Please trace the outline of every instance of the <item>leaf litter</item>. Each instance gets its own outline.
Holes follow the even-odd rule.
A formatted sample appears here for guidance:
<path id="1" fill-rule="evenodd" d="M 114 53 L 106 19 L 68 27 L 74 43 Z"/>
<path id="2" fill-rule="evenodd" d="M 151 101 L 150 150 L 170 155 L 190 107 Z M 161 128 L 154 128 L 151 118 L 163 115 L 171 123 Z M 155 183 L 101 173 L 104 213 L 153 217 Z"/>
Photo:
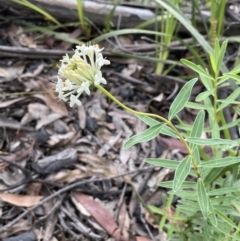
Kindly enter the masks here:
<path id="1" fill-rule="evenodd" d="M 18 238 L 30 236 L 39 240 L 108 240 L 141 241 L 158 240 L 159 234 L 156 223 L 151 219 L 138 198 L 137 192 L 147 204 L 162 206 L 161 195 L 165 191 L 157 187 L 158 182 L 169 178 L 174 174 L 167 169 L 160 170 L 142 161 L 148 157 L 155 157 L 180 155 L 186 153 L 179 141 L 160 136 L 148 143 L 141 143 L 126 150 L 122 149 L 123 144 L 130 136 L 147 129 L 147 126 L 135 117 L 121 109 L 97 91 L 89 97 L 85 96 L 81 99 L 83 106 L 71 108 L 63 102 L 59 100 L 53 90 L 57 77 L 56 61 L 49 55 L 47 59 L 42 58 L 23 59 L 20 54 L 18 58 L 7 58 L 5 65 L 0 60 L 0 88 L 1 92 L 0 113 L 0 134 L 1 138 L 0 165 L 0 238 L 4 239 L 11 236 Z M 113 65 L 104 70 L 108 84 L 107 88 L 121 101 L 127 105 L 139 111 L 143 111 L 166 114 L 171 101 L 179 86 L 177 82 L 166 85 L 163 80 L 161 87 L 153 74 L 154 64 L 140 62 L 111 55 L 109 57 Z M 64 41 L 60 41 L 48 35 L 34 33 L 17 34 L 23 27 L 15 23 L 5 30 L 12 40 L 4 45 L 22 46 L 27 47 L 33 52 L 41 49 L 50 50 L 71 50 L 73 45 Z M 121 48 L 134 48 L 136 40 L 127 36 L 121 38 Z M 69 36 L 78 37 L 83 33 L 80 28 L 67 29 Z M 6 37 L 0 31 L 0 40 Z M 117 50 L 118 42 L 113 42 Z M 148 43 L 141 40 L 142 46 Z M 131 180 L 132 186 L 128 183 L 127 179 Z M 106 42 L 101 44 L 108 46 Z M 161 240 L 166 240 L 164 236 Z"/>

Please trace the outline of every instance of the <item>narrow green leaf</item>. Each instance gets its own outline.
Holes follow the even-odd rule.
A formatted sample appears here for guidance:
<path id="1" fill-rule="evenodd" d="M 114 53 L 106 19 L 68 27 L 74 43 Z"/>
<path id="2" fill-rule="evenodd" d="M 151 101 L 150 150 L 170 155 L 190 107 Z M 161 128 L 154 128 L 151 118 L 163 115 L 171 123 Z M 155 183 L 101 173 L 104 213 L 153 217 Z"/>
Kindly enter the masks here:
<path id="1" fill-rule="evenodd" d="M 205 75 L 200 74 L 200 79 L 207 90 L 212 90 L 213 88 L 212 80 L 208 77 L 204 76 Z"/>
<path id="2" fill-rule="evenodd" d="M 214 115 L 214 111 L 212 101 L 211 102 L 210 98 L 206 98 L 204 101 L 204 105 L 208 108 L 206 109 L 208 113 L 208 120 L 210 127 L 211 130 L 213 123 L 215 119 Z"/>
<path id="3" fill-rule="evenodd" d="M 238 119 L 230 123 L 228 123 L 220 127 L 219 130 L 229 129 L 230 128 L 239 124 L 240 123 L 240 119 Z"/>
<path id="4" fill-rule="evenodd" d="M 123 147 L 125 149 L 129 148 L 134 145 L 139 143 L 146 142 L 153 139 L 157 136 L 159 135 L 160 131 L 164 124 L 160 124 L 153 126 L 144 131 L 143 132 L 133 136 L 127 141 L 126 142 Z"/>
<path id="5" fill-rule="evenodd" d="M 203 182 L 201 178 L 199 178 L 197 184 L 197 195 L 200 208 L 204 218 L 207 219 L 209 214 L 211 210 L 209 198 L 208 198 L 206 190 Z"/>
<path id="6" fill-rule="evenodd" d="M 196 188 L 196 183 L 194 182 L 188 181 L 184 181 L 181 186 L 181 188 L 194 188 L 192 189 Z M 158 186 L 166 188 L 172 189 L 173 183 L 173 181 L 163 181 L 165 182 L 160 182 L 158 185 Z"/>
<path id="7" fill-rule="evenodd" d="M 198 138 L 201 137 L 202 131 L 203 133 L 204 123 L 205 113 L 204 111 L 200 111 L 195 119 L 194 123 L 192 127 L 192 131 L 191 132 L 190 137 L 194 138 Z"/>
<path id="8" fill-rule="evenodd" d="M 197 165 L 199 165 L 201 161 L 199 149 L 197 145 L 191 144 L 191 147 L 193 156 L 197 163 Z"/>
<path id="9" fill-rule="evenodd" d="M 214 196 L 214 195 L 218 196 L 219 195 L 223 195 L 231 193 L 238 191 L 238 188 L 234 187 L 226 187 L 228 188 L 215 189 L 208 192 L 209 197 L 210 196 Z"/>
<path id="10" fill-rule="evenodd" d="M 224 167 L 234 164 L 240 163 L 240 158 L 238 157 L 224 157 L 226 158 L 216 159 L 210 160 L 206 162 L 201 162 L 200 166 L 203 167 L 213 168 L 220 167 Z"/>
<path id="11" fill-rule="evenodd" d="M 203 100 L 211 95 L 213 95 L 214 91 L 213 89 L 209 90 L 208 90 L 201 93 L 196 97 L 195 101 L 199 102 Z"/>
<path id="12" fill-rule="evenodd" d="M 172 190 L 167 193 L 171 194 L 175 194 L 177 196 L 189 199 L 190 200 L 197 201 L 197 196 L 195 191 L 179 190 L 175 192 Z"/>
<path id="13" fill-rule="evenodd" d="M 204 123 L 205 113 L 203 110 L 201 110 L 196 117 L 193 125 L 192 128 L 190 135 L 190 137 L 201 137 L 201 135 L 203 131 L 204 127 Z M 200 164 L 200 157 L 199 153 L 198 146 L 195 144 L 190 143 L 190 147 L 192 151 L 195 161 L 196 159 L 197 164 Z"/>
<path id="14" fill-rule="evenodd" d="M 228 42 L 226 39 L 222 44 L 222 45 L 219 52 L 218 51 L 217 63 L 216 61 L 218 71 L 219 71 L 222 63 L 223 63 L 223 59 L 226 52 L 227 44 L 228 46 Z"/>
<path id="15" fill-rule="evenodd" d="M 194 78 L 185 84 L 180 91 L 177 96 L 174 100 L 171 106 L 169 111 L 168 118 L 170 120 L 179 112 L 184 108 L 191 94 L 191 91 L 193 87 L 197 80 L 197 78 Z"/>
<path id="16" fill-rule="evenodd" d="M 179 161 L 169 160 L 169 159 L 153 158 L 149 158 L 145 159 L 145 162 L 153 165 L 156 166 L 162 167 L 166 168 L 175 169 L 178 167 L 179 163 Z"/>
<path id="17" fill-rule="evenodd" d="M 214 211 L 211 211 L 208 217 L 208 218 L 212 224 L 213 224 L 216 228 L 218 223 L 217 220 L 216 216 L 214 212 Z M 210 202 L 211 210 L 213 210 L 211 203 Z"/>
<path id="18" fill-rule="evenodd" d="M 223 85 L 222 84 L 228 80 L 229 80 L 229 77 L 227 76 L 220 76 L 218 77 L 217 86 Z M 236 87 L 235 90 L 237 87 L 236 85 Z"/>
<path id="19" fill-rule="evenodd" d="M 240 72 L 240 65 L 238 65 L 232 69 L 229 73 L 232 74 L 239 74 Z"/>
<path id="20" fill-rule="evenodd" d="M 94 43 L 98 43 L 109 38 L 114 37 L 121 35 L 132 34 L 143 34 L 147 35 L 162 36 L 166 36 L 168 35 L 161 32 L 150 30 L 130 28 L 128 29 L 124 29 L 114 30 L 104 34 L 98 35 L 96 38 L 92 39 L 93 44 Z M 227 72 L 226 70 L 225 72 Z"/>
<path id="21" fill-rule="evenodd" d="M 217 68 L 216 64 L 215 59 L 212 52 L 209 53 L 209 54 L 211 65 L 212 68 L 215 74 L 217 74 L 218 71 Z"/>
<path id="22" fill-rule="evenodd" d="M 216 208 L 216 206 L 221 205 L 223 206 L 224 204 L 227 205 L 233 200 L 237 198 L 233 195 L 230 196 L 228 193 L 228 196 L 222 195 L 215 197 L 217 196 L 213 195 L 214 196 L 211 200 L 212 205 Z M 229 207 L 230 209 L 232 208 L 230 207 Z M 208 196 L 210 196 L 209 194 Z"/>
<path id="23" fill-rule="evenodd" d="M 207 107 L 204 105 L 197 103 L 191 102 L 187 102 L 185 105 L 185 107 L 197 110 L 201 110 L 214 109 L 211 107 Z"/>
<path id="24" fill-rule="evenodd" d="M 166 210 L 165 212 L 164 210 L 152 205 L 149 205 L 150 210 L 154 213 L 157 213 L 161 215 L 165 215 L 166 214 Z"/>
<path id="25" fill-rule="evenodd" d="M 239 97 L 240 93 L 240 88 L 238 88 L 232 92 L 224 101 L 224 102 L 221 103 L 218 107 L 217 111 L 220 111 L 221 110 L 230 104 L 232 104 L 232 103 L 235 99 Z M 221 102 L 221 99 L 219 99 L 219 102 Z"/>
<path id="26" fill-rule="evenodd" d="M 209 222 L 205 222 L 204 224 L 203 233 L 203 240 L 211 240 L 211 238 L 213 234 L 213 227 Z"/>
<path id="27" fill-rule="evenodd" d="M 236 114 L 240 115 L 240 109 L 239 109 L 235 107 L 234 110 L 238 113 Z"/>
<path id="28" fill-rule="evenodd" d="M 239 82 L 240 82 L 240 76 L 238 75 L 226 73 L 226 74 L 223 75 L 226 76 Z"/>
<path id="29" fill-rule="evenodd" d="M 168 126 L 166 125 L 165 124 L 161 130 L 160 134 L 166 135 L 172 137 L 179 139 L 179 135 L 178 137 L 177 134 Z"/>
<path id="30" fill-rule="evenodd" d="M 173 191 L 176 192 L 180 188 L 182 184 L 185 180 L 189 173 L 191 169 L 191 158 L 190 156 L 186 156 L 179 164 L 175 172 L 174 180 L 173 181 Z"/>
<path id="31" fill-rule="evenodd" d="M 177 205 L 177 210 L 183 213 L 184 213 L 185 216 L 190 217 L 194 216 L 199 209 L 198 210 L 194 209 L 188 209 L 190 208 L 182 205 Z M 183 241 L 185 241 L 185 239 L 180 240 Z M 175 240 L 177 241 L 179 239 Z M 194 238 L 196 238 L 195 236 Z M 201 240 L 200 238 L 199 240 Z"/>
<path id="32" fill-rule="evenodd" d="M 206 185 L 206 186 L 210 184 L 220 176 L 223 172 L 225 168 L 223 167 L 219 168 L 215 168 L 209 171 L 209 172 L 204 178 L 204 182 Z"/>
<path id="33" fill-rule="evenodd" d="M 155 2 L 159 4 L 168 11 L 177 19 L 178 19 L 181 24 L 186 28 L 207 53 L 212 52 L 213 50 L 209 44 L 209 43 L 200 33 L 192 24 L 187 17 L 183 13 L 180 9 L 175 6 L 174 5 L 171 1 L 167 0 L 155 0 Z M 229 83 L 230 85 L 233 90 L 237 88 L 237 87 L 236 83 L 232 80 L 230 78 Z M 225 64 L 221 64 L 221 72 L 224 73 L 229 72 Z M 228 38 L 228 41 L 230 41 L 230 38 Z M 234 38 L 235 37 L 232 37 L 232 41 Z"/>
<path id="34" fill-rule="evenodd" d="M 183 123 L 177 125 L 176 126 L 178 129 L 186 131 L 190 133 L 192 130 L 192 125 Z"/>
<path id="35" fill-rule="evenodd" d="M 215 40 L 215 41 L 213 53 L 214 55 L 214 59 L 215 63 L 217 63 L 218 57 L 220 50 L 220 44 L 218 39 Z"/>
<path id="36" fill-rule="evenodd" d="M 217 215 L 225 222 L 223 223 L 228 223 L 231 227 L 236 229 L 239 230 L 239 227 L 235 225 L 233 221 L 226 216 L 225 214 L 220 211 L 216 209 L 214 210 Z"/>
<path id="37" fill-rule="evenodd" d="M 224 180 L 222 184 L 222 189 L 226 188 L 230 189 L 234 187 L 233 186 L 234 182 L 238 179 L 237 175 L 238 177 L 238 169 L 236 169 L 236 173 L 228 175 Z"/>
<path id="38" fill-rule="evenodd" d="M 150 117 L 141 115 L 135 115 L 146 124 L 151 127 L 157 125 L 161 123 L 161 122 L 154 119 Z"/>
<path id="39" fill-rule="evenodd" d="M 181 62 L 188 67 L 193 70 L 197 73 L 202 75 L 212 80 L 213 80 L 213 77 L 207 73 L 204 69 L 192 62 L 186 59 L 181 59 Z"/>
<path id="40" fill-rule="evenodd" d="M 25 6 L 39 13 L 45 17 L 47 19 L 51 21 L 56 24 L 56 25 L 61 26 L 61 23 L 55 18 L 50 14 L 42 8 L 41 8 L 35 4 L 31 3 L 30 1 L 16 0 L 11 0 L 17 3 Z"/>
<path id="41" fill-rule="evenodd" d="M 215 140 L 220 138 L 220 134 L 218 122 L 213 122 L 212 125 L 212 139 L 214 139 Z"/>
<path id="42" fill-rule="evenodd" d="M 237 142 L 233 140 L 227 139 L 214 138 L 210 139 L 206 139 L 194 137 L 189 137 L 185 139 L 187 140 L 185 141 L 189 141 L 187 142 L 199 145 L 213 146 L 224 145 L 237 145 Z"/>

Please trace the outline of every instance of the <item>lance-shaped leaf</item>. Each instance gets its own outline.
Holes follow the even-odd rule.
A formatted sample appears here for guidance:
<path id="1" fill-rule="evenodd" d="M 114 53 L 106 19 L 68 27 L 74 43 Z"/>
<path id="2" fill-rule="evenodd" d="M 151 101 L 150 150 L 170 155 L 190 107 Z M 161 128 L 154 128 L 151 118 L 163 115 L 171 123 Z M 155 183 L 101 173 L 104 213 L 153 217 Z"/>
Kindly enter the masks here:
<path id="1" fill-rule="evenodd" d="M 214 211 L 211 204 L 208 196 L 203 182 L 201 178 L 199 178 L 197 184 L 197 195 L 200 208 L 203 215 L 205 219 L 207 219 L 209 214 Z"/>
<path id="2" fill-rule="evenodd" d="M 204 123 L 204 119 L 205 115 L 204 111 L 200 111 L 197 116 L 192 127 L 192 131 L 191 132 L 190 137 L 201 137 L 202 131 L 203 133 Z"/>
<path id="3" fill-rule="evenodd" d="M 174 100 L 171 106 L 169 111 L 168 118 L 170 120 L 185 107 L 185 105 L 188 101 L 190 97 L 192 89 L 197 80 L 197 78 L 194 78 L 185 84 L 180 91 L 177 96 Z"/>
<path id="4" fill-rule="evenodd" d="M 136 115 L 139 119 L 143 121 L 143 122 L 151 127 L 159 124 L 161 122 L 159 121 L 158 121 L 148 116 L 142 115 Z"/>
<path id="5" fill-rule="evenodd" d="M 222 145 L 238 145 L 238 143 L 236 141 L 228 139 L 214 138 L 210 139 L 206 139 L 194 137 L 188 137 L 190 138 L 186 138 L 186 142 L 187 140 L 190 144 L 191 143 L 199 145 L 213 146 Z"/>
<path id="6" fill-rule="evenodd" d="M 204 167 L 213 168 L 220 167 L 224 167 L 234 164 L 240 163 L 240 158 L 238 157 L 227 157 L 225 158 L 215 159 L 204 162 L 201 162 L 200 166 Z"/>
<path id="7" fill-rule="evenodd" d="M 138 134 L 133 136 L 124 144 L 123 148 L 125 149 L 129 148 L 134 145 L 139 143 L 146 142 L 153 139 L 154 138 L 159 135 L 160 131 L 164 124 L 159 124 L 154 126 L 153 126 L 142 132 Z"/>
<path id="8" fill-rule="evenodd" d="M 145 161 L 146 162 L 155 166 L 163 167 L 165 168 L 176 169 L 178 167 L 179 163 L 178 161 L 171 160 L 167 159 L 153 158 L 149 158 L 145 159 Z"/>
<path id="9" fill-rule="evenodd" d="M 178 191 L 182 184 L 185 180 L 189 173 L 191 169 L 191 158 L 190 156 L 186 156 L 179 164 L 175 172 L 175 174 L 173 182 L 173 190 L 174 192 Z"/>

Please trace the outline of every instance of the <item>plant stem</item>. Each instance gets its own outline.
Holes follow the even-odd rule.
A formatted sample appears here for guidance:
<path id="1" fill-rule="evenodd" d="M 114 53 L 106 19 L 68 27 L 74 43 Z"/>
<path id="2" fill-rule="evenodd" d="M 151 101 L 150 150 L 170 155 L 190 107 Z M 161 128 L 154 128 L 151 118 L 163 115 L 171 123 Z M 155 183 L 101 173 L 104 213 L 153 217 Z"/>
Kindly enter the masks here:
<path id="1" fill-rule="evenodd" d="M 159 229 L 162 230 L 163 230 L 163 228 L 165 224 L 167 218 L 169 214 L 169 209 L 170 211 L 171 206 L 174 196 L 174 194 L 170 194 L 168 198 L 168 199 L 167 203 L 165 207 L 166 209 L 166 214 L 162 216 L 161 220 L 159 224 Z"/>
<path id="2" fill-rule="evenodd" d="M 178 136 L 181 141 L 184 145 L 188 153 L 191 157 L 193 166 L 198 177 L 200 177 L 200 172 L 196 161 L 193 156 L 192 152 L 187 143 L 181 134 L 177 129 L 172 123 L 172 122 L 167 119 L 163 117 L 152 113 L 148 113 L 136 111 L 128 107 L 121 102 L 113 96 L 113 95 L 100 85 L 97 85 L 96 87 L 107 96 L 117 104 L 127 111 L 135 115 L 149 116 L 150 117 L 156 118 L 165 123 L 171 128 L 173 129 Z"/>
<path id="3" fill-rule="evenodd" d="M 215 77 L 213 81 L 213 86 L 214 92 L 213 97 L 214 101 L 213 99 L 214 104 L 213 102 L 214 112 L 214 122 L 215 120 L 217 124 L 218 123 L 217 120 L 217 109 L 218 101 L 217 103 L 218 99 L 218 92 L 217 94 L 218 89 L 217 85 L 218 77 L 218 73 L 215 73 Z"/>

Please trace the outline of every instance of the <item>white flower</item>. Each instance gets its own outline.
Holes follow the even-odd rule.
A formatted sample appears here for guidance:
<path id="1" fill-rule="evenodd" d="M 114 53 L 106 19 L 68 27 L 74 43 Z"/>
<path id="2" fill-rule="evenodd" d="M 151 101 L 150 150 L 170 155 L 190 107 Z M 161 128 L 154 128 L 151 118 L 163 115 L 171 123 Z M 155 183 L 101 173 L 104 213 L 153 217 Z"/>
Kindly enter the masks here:
<path id="1" fill-rule="evenodd" d="M 99 71 L 96 75 L 95 74 L 94 81 L 95 85 L 99 85 L 101 83 L 106 84 L 107 82 L 106 81 L 102 76 L 102 72 Z"/>
<path id="2" fill-rule="evenodd" d="M 82 104 L 80 100 L 74 95 L 71 95 L 70 98 L 70 107 L 72 107 L 76 104 L 79 106 L 83 105 Z"/>
<path id="3" fill-rule="evenodd" d="M 80 88 L 77 90 L 78 94 L 80 94 L 84 92 L 88 95 L 90 95 L 90 89 L 89 91 L 90 83 L 89 81 L 85 81 L 87 82 L 83 82 Z"/>
<path id="4" fill-rule="evenodd" d="M 100 49 L 98 45 L 80 45 L 82 46 L 77 46 L 72 57 L 71 58 L 66 54 L 61 61 L 61 65 L 58 72 L 59 76 L 56 86 L 56 91 L 58 92 L 59 98 L 65 101 L 69 101 L 71 107 L 76 104 L 81 106 L 81 102 L 79 99 L 80 95 L 85 92 L 88 95 L 90 95 L 90 87 L 95 86 L 101 84 L 107 84 L 106 80 L 102 76 L 101 67 L 105 65 L 109 65 L 110 61 L 103 58 L 103 56 L 101 52 L 104 48 Z"/>

